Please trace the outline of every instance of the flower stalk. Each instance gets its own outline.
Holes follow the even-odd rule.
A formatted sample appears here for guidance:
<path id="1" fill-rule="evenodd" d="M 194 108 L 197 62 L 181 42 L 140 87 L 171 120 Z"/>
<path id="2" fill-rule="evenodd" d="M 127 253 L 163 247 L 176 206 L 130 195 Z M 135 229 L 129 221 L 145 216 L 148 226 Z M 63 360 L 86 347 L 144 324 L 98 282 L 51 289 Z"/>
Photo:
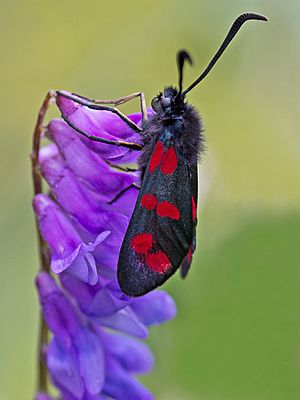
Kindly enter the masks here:
<path id="1" fill-rule="evenodd" d="M 42 179 L 39 166 L 39 151 L 44 128 L 43 125 L 46 113 L 50 104 L 55 98 L 55 94 L 53 91 L 49 91 L 44 100 L 39 111 L 33 134 L 32 151 L 31 155 L 32 175 L 34 194 L 35 195 L 42 193 Z M 37 391 L 47 393 L 47 368 L 44 361 L 43 348 L 48 342 L 48 329 L 41 310 L 40 310 L 39 324 L 38 347 L 38 368 Z M 38 245 L 38 251 L 40 263 L 40 271 L 49 272 L 49 265 L 50 261 L 48 249 L 46 244 L 42 237 L 38 227 L 38 222 L 36 217 L 36 221 Z"/>

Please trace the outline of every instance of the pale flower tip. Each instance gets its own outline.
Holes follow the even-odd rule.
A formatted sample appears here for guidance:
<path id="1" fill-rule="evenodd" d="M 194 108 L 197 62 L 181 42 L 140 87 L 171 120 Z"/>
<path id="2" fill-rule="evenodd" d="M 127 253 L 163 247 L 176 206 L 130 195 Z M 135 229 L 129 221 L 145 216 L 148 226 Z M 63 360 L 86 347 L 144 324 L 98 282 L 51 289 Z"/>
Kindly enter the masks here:
<path id="1" fill-rule="evenodd" d="M 35 282 L 39 293 L 41 298 L 45 297 L 52 292 L 57 290 L 57 287 L 53 279 L 48 272 L 40 272 L 36 277 Z"/>
<path id="2" fill-rule="evenodd" d="M 56 103 L 58 107 L 62 114 L 63 115 L 67 117 L 69 116 L 78 110 L 82 106 L 66 97 L 64 96 L 68 96 L 72 95 L 68 92 L 64 91 L 58 91 L 57 94 L 56 99 Z"/>
<path id="3" fill-rule="evenodd" d="M 57 156 L 59 153 L 58 147 L 53 143 L 50 144 L 45 146 L 40 149 L 39 154 L 39 163 L 42 164 L 46 161 L 52 158 Z"/>
<path id="4" fill-rule="evenodd" d="M 35 213 L 39 216 L 43 216 L 47 210 L 48 206 L 52 203 L 51 199 L 46 195 L 40 193 L 35 196 L 34 197 L 32 202 Z"/>

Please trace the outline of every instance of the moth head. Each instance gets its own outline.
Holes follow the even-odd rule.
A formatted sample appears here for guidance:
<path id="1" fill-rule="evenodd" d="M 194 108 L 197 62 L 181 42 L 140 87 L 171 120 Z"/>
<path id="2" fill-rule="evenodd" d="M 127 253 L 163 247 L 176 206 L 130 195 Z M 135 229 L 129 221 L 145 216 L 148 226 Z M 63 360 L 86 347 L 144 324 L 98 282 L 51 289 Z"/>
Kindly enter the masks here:
<path id="1" fill-rule="evenodd" d="M 157 96 L 152 99 L 151 106 L 155 112 L 162 112 L 167 114 L 172 112 L 177 111 L 180 105 L 183 104 L 184 98 L 183 96 L 179 96 L 179 93 L 177 89 L 173 87 L 166 87 L 163 92 L 160 92 Z"/>
<path id="2" fill-rule="evenodd" d="M 183 70 L 185 62 L 192 64 L 192 59 L 188 52 L 184 50 L 180 50 L 177 54 L 178 80 L 178 89 L 170 86 L 165 88 L 163 92 L 160 92 L 157 96 L 152 99 L 151 106 L 155 112 L 164 112 L 165 114 L 176 113 L 180 113 L 183 107 L 184 103 L 184 97 L 185 97 L 182 93 Z"/>

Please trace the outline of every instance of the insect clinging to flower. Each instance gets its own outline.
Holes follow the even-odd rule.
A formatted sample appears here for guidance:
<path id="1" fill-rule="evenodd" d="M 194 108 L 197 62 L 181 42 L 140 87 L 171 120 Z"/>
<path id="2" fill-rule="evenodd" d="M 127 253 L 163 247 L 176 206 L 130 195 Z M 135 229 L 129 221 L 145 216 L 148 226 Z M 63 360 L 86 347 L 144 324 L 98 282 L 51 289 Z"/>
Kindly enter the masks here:
<path id="1" fill-rule="evenodd" d="M 266 17 L 253 13 L 244 13 L 236 19 L 220 47 L 206 68 L 198 78 L 184 90 L 182 86 L 184 65 L 193 61 L 186 50 L 179 51 L 177 55 L 178 75 L 178 87 L 167 87 L 153 99 L 151 105 L 154 112 L 148 117 L 144 96 L 141 92 L 114 100 L 92 100 L 88 98 L 58 90 L 55 95 L 69 99 L 78 104 L 94 110 L 113 112 L 140 136 L 140 143 L 111 140 L 91 135 L 76 126 L 68 117 L 67 113 L 62 113 L 62 118 L 75 130 L 90 140 L 141 151 L 138 162 L 140 173 L 140 187 L 134 184 L 121 191 L 110 203 L 114 202 L 128 190 L 134 188 L 140 192 L 120 250 L 118 265 L 118 281 L 123 292 L 130 296 L 141 296 L 164 283 L 180 267 L 182 278 L 187 275 L 196 246 L 197 207 L 198 185 L 197 166 L 204 149 L 204 141 L 201 118 L 196 109 L 186 101 L 187 94 L 205 78 L 244 23 L 249 20 L 267 21 Z M 138 97 L 141 101 L 142 123 L 140 127 L 114 107 Z"/>

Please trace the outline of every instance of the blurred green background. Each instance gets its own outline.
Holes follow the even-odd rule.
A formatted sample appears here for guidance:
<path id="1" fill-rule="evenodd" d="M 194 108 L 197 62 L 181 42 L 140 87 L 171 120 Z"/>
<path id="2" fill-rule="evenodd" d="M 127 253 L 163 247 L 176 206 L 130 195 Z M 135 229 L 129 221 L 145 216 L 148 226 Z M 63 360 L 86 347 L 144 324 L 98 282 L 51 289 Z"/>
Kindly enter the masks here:
<path id="1" fill-rule="evenodd" d="M 1 206 L 0 355 L 0 400 L 30 399 L 34 393 L 38 307 L 33 281 L 38 266 L 34 225 L 30 202 L 32 192 L 29 157 L 32 131 L 38 108 L 47 90 L 61 88 L 100 98 L 112 98 L 141 90 L 145 92 L 148 101 L 167 84 L 177 84 L 175 54 L 178 48 L 186 48 L 193 54 L 195 68 L 186 68 L 185 84 L 191 82 L 207 64 L 235 17 L 243 11 L 262 12 L 270 18 L 270 23 L 251 22 L 246 25 L 207 79 L 188 98 L 199 108 L 205 122 L 208 151 L 201 166 L 198 250 L 188 279 L 183 283 L 176 276 L 166 286 L 178 303 L 178 317 L 173 321 L 151 331 L 150 339 L 157 361 L 155 370 L 143 380 L 160 400 L 295 400 L 300 398 L 300 298 L 299 294 L 300 184 L 300 115 L 299 110 L 300 90 L 300 0 L 225 0 L 221 1 L 177 0 L 109 2 L 99 1 L 1 1 L 0 32 L 1 71 L 0 75 L 1 145 Z M 139 107 L 137 102 L 124 111 L 134 111 Z"/>

